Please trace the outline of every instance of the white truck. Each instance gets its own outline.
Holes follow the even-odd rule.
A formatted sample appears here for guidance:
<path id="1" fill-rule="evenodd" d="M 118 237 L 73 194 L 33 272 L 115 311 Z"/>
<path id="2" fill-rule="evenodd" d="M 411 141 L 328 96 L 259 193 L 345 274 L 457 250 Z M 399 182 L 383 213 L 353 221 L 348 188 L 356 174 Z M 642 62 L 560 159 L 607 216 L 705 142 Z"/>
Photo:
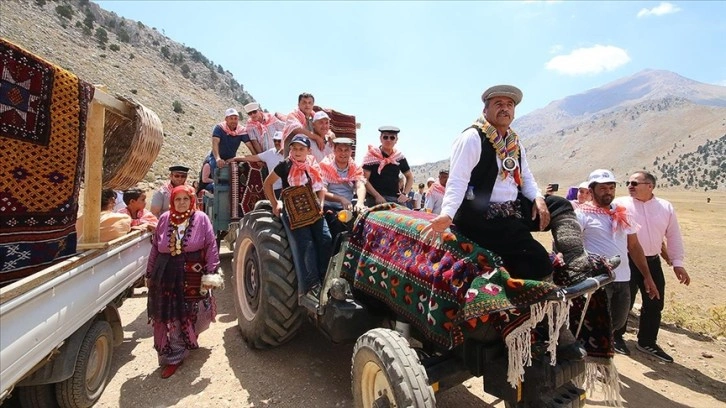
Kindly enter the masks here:
<path id="1" fill-rule="evenodd" d="M 90 407 L 97 401 L 106 386 L 112 365 L 113 347 L 123 342 L 123 331 L 118 310 L 125 297 L 131 294 L 136 282 L 143 278 L 151 246 L 151 232 L 135 231 L 110 242 L 99 242 L 100 201 L 103 178 L 105 112 L 110 111 L 131 121 L 139 119 L 132 103 L 112 97 L 97 87 L 89 110 L 86 136 L 83 205 L 83 236 L 76 255 L 15 282 L 0 288 L 0 404 L 14 394 L 22 407 Z M 146 110 L 154 123 L 146 122 L 144 132 L 154 132 L 159 149 L 163 140 L 161 123 L 153 112 Z M 147 143 L 145 153 L 150 156 L 149 167 L 158 153 L 158 148 L 149 150 Z M 129 181 L 134 184 L 141 179 Z"/>

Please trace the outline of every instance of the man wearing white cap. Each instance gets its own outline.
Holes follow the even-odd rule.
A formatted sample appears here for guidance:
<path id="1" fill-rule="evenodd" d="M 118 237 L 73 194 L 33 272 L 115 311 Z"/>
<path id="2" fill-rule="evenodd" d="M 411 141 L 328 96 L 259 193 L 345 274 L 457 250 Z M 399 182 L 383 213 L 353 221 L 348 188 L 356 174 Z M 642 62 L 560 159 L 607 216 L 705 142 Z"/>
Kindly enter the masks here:
<path id="1" fill-rule="evenodd" d="M 259 147 L 259 152 L 264 152 L 270 149 L 274 148 L 273 136 L 275 132 L 283 130 L 285 123 L 272 114 L 265 112 L 260 108 L 260 104 L 256 102 L 245 104 L 244 109 L 248 116 L 248 120 L 246 124 L 246 130 L 253 144 Z"/>
<path id="2" fill-rule="evenodd" d="M 324 158 L 320 163 L 324 186 L 327 191 L 325 195 L 326 199 L 325 203 L 326 217 L 333 238 L 344 229 L 337 219 L 337 212 L 341 210 L 354 210 L 353 201 L 357 198 L 355 209 L 361 211 L 365 208 L 366 180 L 363 173 L 363 169 L 356 164 L 352 157 L 352 148 L 354 141 L 349 138 L 333 138 L 334 153 Z"/>
<path id="3" fill-rule="evenodd" d="M 326 157 L 333 153 L 333 146 L 332 141 L 335 135 L 330 129 L 330 119 L 326 112 L 320 110 L 313 115 L 312 125 L 313 127 L 313 133 L 324 141 L 322 149 L 318 143 L 313 143 L 311 146 L 311 153 L 319 163 Z"/>
<path id="4" fill-rule="evenodd" d="M 582 228 L 585 249 L 589 252 L 607 256 L 618 256 L 626 260 L 629 253 L 631 258 L 642 274 L 646 293 L 651 299 L 660 297 L 659 292 L 651 276 L 643 249 L 636 234 L 638 226 L 632 216 L 625 207 L 613 203 L 617 181 L 611 170 L 599 169 L 592 172 L 588 179 L 592 200 L 579 205 L 575 211 L 578 220 Z M 630 306 L 630 282 L 631 270 L 627 262 L 623 262 L 614 269 L 615 281 L 604 287 L 608 298 L 613 330 L 617 332 L 627 321 L 627 317 Z M 627 350 L 621 337 L 615 339 L 614 345 L 616 349 Z"/>
<path id="5" fill-rule="evenodd" d="M 582 182 L 578 187 L 576 201 L 572 204 L 579 205 L 591 200 L 592 196 L 589 189 L 589 182 Z"/>
<path id="6" fill-rule="evenodd" d="M 242 161 L 249 162 L 264 162 L 268 170 L 268 173 L 273 171 L 273 170 L 284 158 L 282 148 L 282 131 L 276 131 L 272 138 L 274 146 L 273 147 L 258 154 L 232 158 L 229 162 L 238 162 Z M 282 189 L 282 181 L 278 179 L 273 185 L 274 194 L 278 198 L 280 197 L 280 193 Z"/>
<path id="7" fill-rule="evenodd" d="M 228 108 L 225 112 L 225 120 L 215 126 L 212 133 L 212 154 L 216 167 L 222 168 L 226 165 L 226 161 L 235 157 L 240 145 L 243 141 L 252 154 L 259 153 L 251 142 L 246 132 L 244 127 L 239 124 L 239 115 L 236 109 L 232 108 Z"/>

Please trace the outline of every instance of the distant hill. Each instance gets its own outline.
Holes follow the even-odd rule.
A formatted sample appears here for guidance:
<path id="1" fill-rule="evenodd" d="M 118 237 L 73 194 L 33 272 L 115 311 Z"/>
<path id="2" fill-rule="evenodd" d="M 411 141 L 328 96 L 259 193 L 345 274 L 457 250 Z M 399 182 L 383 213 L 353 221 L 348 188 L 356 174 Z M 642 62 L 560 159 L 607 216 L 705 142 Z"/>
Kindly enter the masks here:
<path id="1" fill-rule="evenodd" d="M 222 120 L 224 110 L 229 107 L 240 107 L 254 99 L 230 73 L 195 49 L 176 42 L 141 22 L 127 19 L 102 9 L 98 5 L 87 0 L 34 1 L 2 0 L 0 4 L 0 36 L 34 53 L 75 73 L 88 82 L 104 85 L 108 92 L 135 99 L 158 114 L 164 126 L 164 144 L 158 158 L 146 178 L 147 182 L 153 183 L 168 178 L 168 166 L 174 163 L 184 164 L 196 169 L 200 167 L 203 158 L 211 149 L 211 128 Z"/>
<path id="2" fill-rule="evenodd" d="M 655 173 L 661 187 L 725 189 L 726 185 L 726 173 L 721 165 L 726 161 L 723 140 L 726 135 L 726 87 L 700 83 L 668 71 L 646 70 L 583 93 L 555 101 L 516 120 L 512 126 L 522 137 L 534 175 L 542 186 L 553 181 L 562 185 L 577 185 L 586 178 L 590 171 L 599 168 L 610 168 L 623 180 L 635 170 L 646 169 Z M 417 180 L 430 176 L 435 169 L 449 166 L 447 161 L 414 167 Z"/>

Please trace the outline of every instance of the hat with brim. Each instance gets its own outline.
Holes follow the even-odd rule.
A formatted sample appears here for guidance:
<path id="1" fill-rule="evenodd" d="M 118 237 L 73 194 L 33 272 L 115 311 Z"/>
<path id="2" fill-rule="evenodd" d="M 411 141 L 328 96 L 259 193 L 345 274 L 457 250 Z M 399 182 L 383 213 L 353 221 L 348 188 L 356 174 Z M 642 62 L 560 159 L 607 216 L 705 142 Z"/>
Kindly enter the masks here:
<path id="1" fill-rule="evenodd" d="M 583 189 L 581 188 L 588 189 L 589 187 L 589 182 L 583 182 L 579 184 L 578 189 Z"/>
<path id="2" fill-rule="evenodd" d="M 260 109 L 260 107 L 259 103 L 253 102 L 245 105 L 244 108 L 245 112 L 249 114 L 251 112 L 256 111 Z"/>
<path id="3" fill-rule="evenodd" d="M 617 179 L 616 179 L 614 174 L 609 170 L 605 169 L 597 169 L 590 173 L 588 180 L 588 184 L 590 188 L 594 184 L 617 183 Z"/>
<path id="4" fill-rule="evenodd" d="M 239 116 L 239 114 L 237 110 L 233 108 L 228 108 L 225 112 L 225 117 L 234 116 Z"/>
<path id="5" fill-rule="evenodd" d="M 177 165 L 169 167 L 169 171 L 171 172 L 184 173 L 188 173 L 190 169 L 190 168 L 180 165 Z"/>
<path id="6" fill-rule="evenodd" d="M 353 145 L 354 143 L 353 139 L 344 137 L 337 137 L 333 139 L 332 138 L 332 143 L 335 144 L 340 144 Z"/>
<path id="7" fill-rule="evenodd" d="M 400 132 L 400 129 L 394 126 L 382 126 L 378 128 L 378 131 L 382 133 L 392 133 L 396 134 Z"/>
<path id="8" fill-rule="evenodd" d="M 439 175 L 444 174 L 448 175 L 449 174 L 449 170 L 447 169 L 443 169 L 439 171 Z"/>
<path id="9" fill-rule="evenodd" d="M 519 104 L 523 98 L 523 94 L 521 90 L 516 87 L 509 85 L 497 85 L 489 88 L 482 94 L 482 101 L 486 103 L 487 100 L 496 97 L 508 97 L 514 101 L 515 106 Z"/>
<path id="10" fill-rule="evenodd" d="M 273 141 L 279 140 L 280 142 L 283 138 L 283 135 L 281 131 L 276 131 L 272 137 Z"/>
<path id="11" fill-rule="evenodd" d="M 429 177 L 427 180 L 427 183 L 431 182 L 432 183 L 437 181 L 432 177 Z"/>
<path id="12" fill-rule="evenodd" d="M 315 122 L 319 120 L 326 119 L 330 119 L 326 112 L 325 112 L 321 110 L 321 111 L 316 112 L 313 117 L 312 122 Z"/>
<path id="13" fill-rule="evenodd" d="M 309 148 L 312 146 L 308 137 L 303 135 L 297 135 L 292 138 L 292 139 L 290 143 L 291 145 L 294 144 L 301 144 Z"/>

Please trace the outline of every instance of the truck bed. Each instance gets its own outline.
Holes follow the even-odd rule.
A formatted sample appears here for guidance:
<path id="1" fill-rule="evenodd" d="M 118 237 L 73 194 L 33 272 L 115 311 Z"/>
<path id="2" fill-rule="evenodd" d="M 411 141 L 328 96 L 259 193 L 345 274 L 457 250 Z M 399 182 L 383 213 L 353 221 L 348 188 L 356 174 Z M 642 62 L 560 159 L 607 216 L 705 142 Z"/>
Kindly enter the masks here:
<path id="1" fill-rule="evenodd" d="M 43 361 L 72 334 L 131 286 L 144 274 L 151 246 L 151 233 L 136 231 L 110 242 L 101 248 L 86 250 L 69 259 L 0 289 L 0 383 L 0 401 L 4 398 L 14 385 Z"/>

